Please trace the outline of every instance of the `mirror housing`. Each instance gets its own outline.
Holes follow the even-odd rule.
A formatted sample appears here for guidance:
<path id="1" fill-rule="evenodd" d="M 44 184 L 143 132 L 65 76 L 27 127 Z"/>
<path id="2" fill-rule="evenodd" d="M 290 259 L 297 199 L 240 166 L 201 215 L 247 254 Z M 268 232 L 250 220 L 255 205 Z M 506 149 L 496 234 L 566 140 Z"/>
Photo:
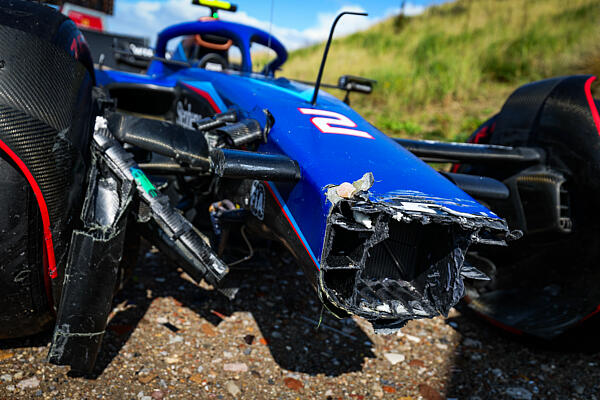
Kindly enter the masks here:
<path id="1" fill-rule="evenodd" d="M 377 81 L 370 79 L 356 76 L 348 75 L 344 75 L 339 77 L 338 81 L 338 85 L 341 90 L 345 90 L 347 92 L 357 92 L 365 94 L 370 94 L 373 90 L 373 86 Z"/>

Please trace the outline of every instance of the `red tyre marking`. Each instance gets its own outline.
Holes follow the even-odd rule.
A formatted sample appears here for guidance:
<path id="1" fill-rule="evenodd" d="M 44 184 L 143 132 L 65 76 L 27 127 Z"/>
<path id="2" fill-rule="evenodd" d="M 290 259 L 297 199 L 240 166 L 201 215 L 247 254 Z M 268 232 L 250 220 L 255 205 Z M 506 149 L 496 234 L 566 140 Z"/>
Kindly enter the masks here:
<path id="1" fill-rule="evenodd" d="M 591 84 L 596 80 L 596 76 L 592 76 L 586 81 L 585 86 L 585 92 L 588 103 L 598 133 L 600 136 L 600 116 L 593 98 L 591 91 Z"/>
<path id="2" fill-rule="evenodd" d="M 600 305 L 598 305 L 595 310 L 590 313 L 581 319 L 580 323 L 582 323 L 600 312 Z"/>
<path id="3" fill-rule="evenodd" d="M 42 219 L 44 234 L 44 240 L 46 252 L 47 268 L 44 268 L 44 276 L 48 275 L 53 279 L 57 277 L 57 272 L 53 244 L 52 235 L 50 227 L 50 219 L 46 203 L 41 190 L 35 179 L 23 161 L 0 139 L 0 147 L 12 160 L 19 168 L 25 176 L 33 191 L 37 201 Z"/>
<path id="4" fill-rule="evenodd" d="M 487 136 L 488 126 L 485 126 L 477 132 L 474 138 L 473 143 L 479 143 L 479 141 Z"/>

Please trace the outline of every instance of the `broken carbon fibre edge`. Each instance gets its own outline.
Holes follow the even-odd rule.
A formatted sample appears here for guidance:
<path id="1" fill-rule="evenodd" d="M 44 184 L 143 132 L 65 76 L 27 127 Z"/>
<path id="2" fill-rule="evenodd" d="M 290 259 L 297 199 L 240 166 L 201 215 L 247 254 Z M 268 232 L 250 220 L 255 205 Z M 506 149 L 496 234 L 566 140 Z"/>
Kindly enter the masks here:
<path id="1" fill-rule="evenodd" d="M 227 266 L 216 256 L 189 222 L 172 208 L 167 197 L 158 191 L 138 167 L 131 154 L 127 153 L 107 129 L 106 119 L 97 116 L 93 139 L 92 152 L 93 164 L 89 174 L 89 184 L 86 199 L 81 216 L 83 229 L 74 231 L 72 238 L 55 330 L 48 358 L 49 362 L 59 365 L 70 365 L 74 373 L 90 373 L 95 363 L 109 315 L 123 250 L 127 217 L 133 203 L 135 193 L 140 201 L 138 216 L 139 225 L 156 245 L 178 259 L 183 270 L 198 282 L 203 278 L 215 286 L 228 272 Z M 222 290 L 226 296 L 232 298 L 236 291 Z"/>
<path id="2" fill-rule="evenodd" d="M 464 294 L 463 277 L 486 279 L 485 275 L 471 266 L 463 263 L 470 243 L 481 243 L 505 245 L 505 239 L 510 238 L 506 223 L 502 220 L 476 215 L 458 213 L 438 204 L 418 196 L 397 196 L 376 201 L 369 200 L 368 191 L 374 183 L 373 175 L 369 172 L 352 184 L 347 182 L 326 188 L 327 198 L 332 204 L 326 227 L 325 238 L 318 281 L 320 299 L 335 312 L 355 314 L 370 321 L 378 333 L 390 333 L 400 328 L 410 319 L 430 318 L 441 314 L 445 316 Z M 484 238 L 484 232 L 491 234 Z"/>

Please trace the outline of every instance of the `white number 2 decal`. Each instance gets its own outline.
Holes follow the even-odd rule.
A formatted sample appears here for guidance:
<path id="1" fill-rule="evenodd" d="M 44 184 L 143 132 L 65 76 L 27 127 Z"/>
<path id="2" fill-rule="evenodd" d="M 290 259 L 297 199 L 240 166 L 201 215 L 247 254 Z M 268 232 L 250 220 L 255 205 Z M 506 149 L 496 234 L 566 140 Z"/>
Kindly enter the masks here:
<path id="1" fill-rule="evenodd" d="M 358 126 L 354 122 L 347 117 L 341 114 L 335 112 L 315 109 L 303 108 L 297 108 L 301 113 L 307 115 L 317 115 L 318 117 L 311 118 L 311 122 L 323 133 L 340 134 L 361 137 L 371 139 L 375 138 L 368 133 L 363 131 L 349 128 L 355 128 Z"/>

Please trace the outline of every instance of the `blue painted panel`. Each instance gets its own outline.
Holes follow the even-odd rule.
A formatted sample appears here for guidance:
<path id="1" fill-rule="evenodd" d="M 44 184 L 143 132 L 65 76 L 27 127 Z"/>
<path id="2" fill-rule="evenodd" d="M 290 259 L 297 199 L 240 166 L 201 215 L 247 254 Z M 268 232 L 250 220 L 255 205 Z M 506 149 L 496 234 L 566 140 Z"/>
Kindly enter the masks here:
<path id="1" fill-rule="evenodd" d="M 276 79 L 245 73 L 217 72 L 194 68 L 183 68 L 176 71 L 169 71 L 167 75 L 152 78 L 122 73 L 108 72 L 101 78 L 104 83 L 110 80 L 153 83 L 166 86 L 173 86 L 179 81 L 199 85 L 201 81 L 208 82 L 214 87 L 216 98 L 222 98 L 224 103 L 236 105 L 248 115 L 264 124 L 265 118 L 262 109 L 269 109 L 276 121 L 270 134 L 268 143 L 260 146 L 262 152 L 284 154 L 298 161 L 302 171 L 302 180 L 291 188 L 276 184 L 279 196 L 283 200 L 314 255 L 320 260 L 324 238 L 326 221 L 331 205 L 325 198 L 326 186 L 355 181 L 368 172 L 374 173 L 375 182 L 370 191 L 371 198 L 381 200 L 402 195 L 416 195 L 441 204 L 454 211 L 496 218 L 496 216 L 426 164 L 379 131 L 348 106 L 334 97 L 322 91 L 314 108 L 310 103 L 312 88 L 280 78 Z M 331 124 L 330 127 L 351 129 L 342 133 L 362 132 L 362 137 L 338 133 L 324 133 L 322 121 L 314 119 L 325 116 L 313 115 L 309 113 L 327 114 L 332 112 L 339 114 L 351 121 L 350 125 Z"/>

